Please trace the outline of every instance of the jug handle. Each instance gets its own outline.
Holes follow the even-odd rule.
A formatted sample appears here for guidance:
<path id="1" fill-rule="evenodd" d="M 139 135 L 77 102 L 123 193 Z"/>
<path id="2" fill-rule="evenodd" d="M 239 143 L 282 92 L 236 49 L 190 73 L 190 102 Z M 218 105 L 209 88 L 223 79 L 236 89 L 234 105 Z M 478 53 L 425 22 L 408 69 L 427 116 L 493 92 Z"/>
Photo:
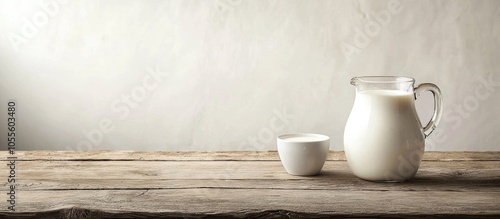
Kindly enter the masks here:
<path id="1" fill-rule="evenodd" d="M 414 89 L 415 101 L 423 92 L 428 91 L 429 91 L 433 94 L 434 100 L 434 112 L 432 117 L 430 121 L 423 127 L 423 131 L 426 139 L 431 133 L 432 133 L 438 124 L 441 118 L 442 114 L 442 95 L 440 89 L 435 84 L 429 83 L 423 83 L 419 85 Z"/>

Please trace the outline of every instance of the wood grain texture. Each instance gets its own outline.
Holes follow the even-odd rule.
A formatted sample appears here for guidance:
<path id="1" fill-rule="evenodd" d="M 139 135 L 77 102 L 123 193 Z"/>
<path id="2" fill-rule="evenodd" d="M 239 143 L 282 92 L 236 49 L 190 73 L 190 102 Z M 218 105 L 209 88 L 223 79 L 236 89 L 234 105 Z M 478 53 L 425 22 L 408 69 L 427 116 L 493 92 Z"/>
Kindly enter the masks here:
<path id="1" fill-rule="evenodd" d="M 277 151 L 157 151 L 153 152 L 149 151 L 18 151 L 16 154 L 19 160 L 70 160 L 75 161 L 92 160 L 120 160 L 124 161 L 141 160 L 164 161 L 170 160 L 173 161 L 200 161 L 204 160 L 209 161 L 229 161 L 252 160 L 280 160 Z M 426 152 L 422 160 L 431 161 L 460 161 L 464 160 L 475 161 L 500 161 L 500 152 Z M 341 160 L 346 161 L 345 156 L 343 151 L 331 151 L 328 156 L 328 160 Z M 0 151 L 0 160 L 5 160 L 8 155 L 7 151 Z"/>
<path id="2" fill-rule="evenodd" d="M 236 217 L 268 218 L 309 217 L 325 218 L 336 217 L 398 217 L 402 218 L 439 217 L 500 218 L 500 152 L 427 152 L 417 175 L 413 180 L 401 183 L 377 183 L 362 180 L 352 175 L 342 152 L 332 152 L 320 175 L 311 177 L 292 176 L 286 173 L 278 160 L 276 152 L 167 152 L 97 151 L 75 152 L 31 151 L 18 153 L 16 166 L 18 183 L 17 209 L 16 213 L 8 212 L 5 201 L 0 207 L 0 218 L 149 218 L 190 217 L 194 218 L 213 217 L 227 218 Z M 5 194 L 8 185 L 5 179 L 0 190 Z M 7 173 L 7 165 L 0 165 L 0 172 Z M 8 155 L 2 151 L 4 162 Z"/>

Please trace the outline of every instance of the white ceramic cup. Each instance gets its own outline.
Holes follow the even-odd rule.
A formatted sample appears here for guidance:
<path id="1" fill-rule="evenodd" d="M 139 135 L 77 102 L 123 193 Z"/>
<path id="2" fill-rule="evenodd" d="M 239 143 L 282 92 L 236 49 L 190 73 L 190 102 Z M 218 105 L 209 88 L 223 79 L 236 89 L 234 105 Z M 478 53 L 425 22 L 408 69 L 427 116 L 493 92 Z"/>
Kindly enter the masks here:
<path id="1" fill-rule="evenodd" d="M 287 134 L 278 136 L 277 141 L 279 157 L 286 171 L 292 175 L 299 175 L 303 176 L 308 175 L 315 175 L 320 172 L 327 158 L 330 145 L 330 139 L 328 136 L 317 134 L 300 133 L 298 134 Z"/>

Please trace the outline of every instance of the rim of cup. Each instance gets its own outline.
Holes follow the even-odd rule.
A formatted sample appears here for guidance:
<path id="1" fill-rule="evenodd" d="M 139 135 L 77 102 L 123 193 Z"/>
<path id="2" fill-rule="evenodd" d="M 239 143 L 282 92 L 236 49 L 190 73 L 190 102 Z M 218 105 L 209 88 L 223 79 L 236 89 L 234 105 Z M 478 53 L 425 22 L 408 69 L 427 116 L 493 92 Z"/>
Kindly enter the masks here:
<path id="1" fill-rule="evenodd" d="M 292 133 L 288 134 L 284 134 L 277 137 L 277 138 L 279 141 L 288 142 L 297 142 L 302 143 L 315 142 L 319 142 L 326 141 L 330 139 L 330 137 L 325 135 L 320 134 L 308 133 Z M 296 138 L 298 137 L 308 137 L 311 139 L 303 139 L 299 141 L 290 140 L 286 140 L 292 138 Z"/>

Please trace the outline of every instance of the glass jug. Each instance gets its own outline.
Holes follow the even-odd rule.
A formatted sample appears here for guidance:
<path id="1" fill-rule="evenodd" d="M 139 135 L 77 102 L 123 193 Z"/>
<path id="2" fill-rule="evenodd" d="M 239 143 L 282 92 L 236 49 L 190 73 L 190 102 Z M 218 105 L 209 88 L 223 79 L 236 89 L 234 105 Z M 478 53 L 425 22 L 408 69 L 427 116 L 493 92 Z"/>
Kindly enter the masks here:
<path id="1" fill-rule="evenodd" d="M 349 167 L 355 175 L 363 179 L 373 181 L 387 181 L 400 182 L 414 177 L 419 167 L 425 147 L 425 138 L 431 134 L 440 120 L 442 113 L 442 96 L 440 90 L 436 85 L 429 83 L 424 83 L 414 88 L 415 79 L 407 77 L 385 76 L 365 76 L 351 78 L 351 84 L 356 87 L 356 98 L 345 128 L 344 137 L 344 148 Z M 427 125 L 422 126 L 417 114 L 415 106 L 415 101 L 420 94 L 429 90 L 434 96 L 434 113 Z"/>

